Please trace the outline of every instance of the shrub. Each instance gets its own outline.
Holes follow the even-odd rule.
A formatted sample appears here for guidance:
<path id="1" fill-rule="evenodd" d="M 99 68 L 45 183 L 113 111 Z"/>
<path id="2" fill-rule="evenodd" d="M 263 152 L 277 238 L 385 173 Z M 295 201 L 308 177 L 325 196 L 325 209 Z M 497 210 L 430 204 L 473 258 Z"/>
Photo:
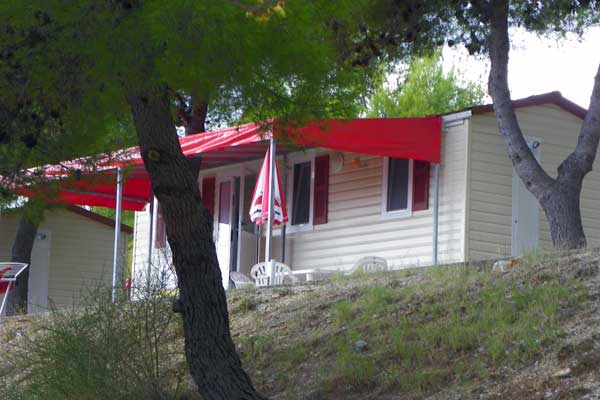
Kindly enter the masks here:
<path id="1" fill-rule="evenodd" d="M 13 374 L 0 381 L 0 398 L 10 400 L 42 400 L 149 399 L 153 400 L 174 399 L 179 393 L 186 368 L 179 332 L 181 323 L 171 309 L 171 301 L 159 294 L 165 290 L 160 284 L 136 290 L 137 301 L 112 303 L 110 290 L 100 288 L 85 296 L 84 306 L 65 310 L 53 309 L 48 318 L 38 319 L 35 336 L 26 339 L 15 351 L 11 360 Z"/>

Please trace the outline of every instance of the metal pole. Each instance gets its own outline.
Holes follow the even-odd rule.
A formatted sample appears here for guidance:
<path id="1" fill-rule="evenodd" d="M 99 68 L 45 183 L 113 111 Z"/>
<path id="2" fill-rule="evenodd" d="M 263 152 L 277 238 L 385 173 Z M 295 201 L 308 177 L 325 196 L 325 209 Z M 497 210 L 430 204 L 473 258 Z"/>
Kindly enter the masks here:
<path id="1" fill-rule="evenodd" d="M 269 269 L 270 283 L 272 285 L 275 279 L 275 271 L 272 265 L 271 256 L 272 235 L 273 227 L 273 220 L 274 212 L 273 207 L 275 179 L 274 180 L 275 164 L 275 142 L 274 138 L 270 138 L 270 144 L 269 177 L 268 215 L 266 241 L 265 254 L 266 263 Z"/>
<path id="2" fill-rule="evenodd" d="M 284 224 L 281 229 L 281 262 L 285 264 L 286 237 L 286 225 Z M 283 194 L 284 199 L 287 194 L 287 156 L 284 155 L 283 162 L 283 167 L 284 165 L 283 172 Z"/>
<path id="3" fill-rule="evenodd" d="M 433 255 L 432 260 L 434 265 L 438 264 L 438 237 L 439 215 L 439 172 L 440 164 L 434 164 L 434 193 L 433 216 Z"/>
<path id="4" fill-rule="evenodd" d="M 120 167 L 117 170 L 117 176 L 116 211 L 115 222 L 114 245 L 113 264 L 112 287 L 112 300 L 115 304 L 117 300 L 117 289 L 118 281 L 119 247 L 121 228 L 122 200 L 122 171 Z"/>
<path id="5" fill-rule="evenodd" d="M 150 287 L 152 279 L 151 277 L 152 271 L 152 256 L 153 248 L 154 214 L 154 206 L 155 200 L 152 194 L 151 199 L 149 206 L 149 224 L 148 239 L 147 260 L 146 283 L 148 288 Z"/>

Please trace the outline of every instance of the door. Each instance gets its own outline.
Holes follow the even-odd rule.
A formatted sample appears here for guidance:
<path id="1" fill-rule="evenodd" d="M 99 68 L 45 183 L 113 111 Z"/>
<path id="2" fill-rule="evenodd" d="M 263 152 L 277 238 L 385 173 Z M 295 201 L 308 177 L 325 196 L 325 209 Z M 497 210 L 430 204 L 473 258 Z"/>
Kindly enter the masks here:
<path id="1" fill-rule="evenodd" d="M 513 257 L 521 256 L 536 249 L 538 245 L 539 233 L 539 208 L 537 199 L 527 190 L 524 184 L 516 172 L 513 167 L 512 190 L 512 244 L 511 248 Z M 537 140 L 531 140 L 527 143 L 539 162 L 539 152 L 540 142 Z"/>
<path id="2" fill-rule="evenodd" d="M 222 275 L 223 285 L 226 289 L 229 287 L 229 277 L 231 254 L 231 244 L 232 232 L 231 228 L 232 212 L 232 180 L 219 181 L 218 192 L 218 208 L 216 240 L 216 247 L 218 260 Z"/>
<path id="3" fill-rule="evenodd" d="M 258 241 L 259 239 L 257 226 L 251 221 L 249 213 L 253 194 L 257 178 L 257 174 L 253 172 L 243 176 L 240 203 L 240 227 L 239 231 L 238 260 L 238 271 L 247 275 L 249 275 L 251 267 L 258 262 Z"/>
<path id="4" fill-rule="evenodd" d="M 31 258 L 31 264 L 29 267 L 28 290 L 28 298 L 27 313 L 34 314 L 48 311 L 48 292 L 49 270 L 51 239 L 51 233 L 47 230 L 38 230 L 32 251 Z"/>

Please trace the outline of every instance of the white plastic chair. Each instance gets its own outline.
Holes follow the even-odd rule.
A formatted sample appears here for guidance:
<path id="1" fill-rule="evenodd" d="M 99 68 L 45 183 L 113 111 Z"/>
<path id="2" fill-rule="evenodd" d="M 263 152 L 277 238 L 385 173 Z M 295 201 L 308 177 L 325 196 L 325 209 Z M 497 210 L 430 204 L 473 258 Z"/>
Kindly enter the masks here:
<path id="1" fill-rule="evenodd" d="M 250 274 L 254 280 L 257 287 L 262 287 L 272 285 L 283 285 L 288 278 L 293 284 L 299 280 L 296 277 L 292 275 L 292 271 L 289 266 L 279 262 L 273 261 L 272 262 L 274 270 L 274 281 L 271 285 L 269 273 L 265 262 L 258 263 L 252 267 Z"/>
<path id="2" fill-rule="evenodd" d="M 360 258 L 354 265 L 347 273 L 348 276 L 358 271 L 367 273 L 378 272 L 383 272 L 388 270 L 388 266 L 386 258 L 371 256 Z"/>
<path id="3" fill-rule="evenodd" d="M 252 286 L 256 286 L 254 282 L 251 278 L 244 274 L 239 272 L 230 272 L 230 278 L 233 282 L 236 289 Z"/>
<path id="4" fill-rule="evenodd" d="M 29 265 L 25 263 L 11 262 L 0 262 L 0 296 L 2 296 L 2 299 L 0 303 L 0 317 L 3 314 L 8 297 L 13 289 L 18 277 Z"/>

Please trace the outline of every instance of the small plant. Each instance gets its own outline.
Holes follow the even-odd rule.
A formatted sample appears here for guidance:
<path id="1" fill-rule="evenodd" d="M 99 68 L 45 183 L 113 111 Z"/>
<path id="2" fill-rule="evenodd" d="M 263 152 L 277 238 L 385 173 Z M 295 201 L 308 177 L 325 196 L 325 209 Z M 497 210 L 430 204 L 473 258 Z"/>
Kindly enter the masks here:
<path id="1" fill-rule="evenodd" d="M 267 351 L 271 350 L 273 343 L 273 338 L 270 336 L 255 335 L 257 336 L 252 336 L 240 337 L 239 342 L 240 346 L 242 355 L 247 358 L 258 359 L 265 355 Z"/>
<path id="2" fill-rule="evenodd" d="M 340 326 L 351 321 L 355 314 L 355 312 L 352 303 L 349 301 L 345 300 L 334 304 L 332 308 L 333 319 L 336 325 Z"/>
<path id="3" fill-rule="evenodd" d="M 245 313 L 256 310 L 258 303 L 256 298 L 253 294 L 249 294 L 242 297 L 236 302 L 234 306 L 231 307 L 231 313 L 234 314 L 241 313 Z"/>
<path id="4" fill-rule="evenodd" d="M 375 384 L 376 372 L 377 372 L 374 361 L 368 354 L 356 353 L 351 350 L 351 348 L 343 348 L 345 349 L 340 349 L 335 362 L 334 380 L 342 382 L 352 387 L 360 387 L 371 386 Z"/>
<path id="5" fill-rule="evenodd" d="M 308 356 L 307 350 L 303 344 L 296 344 L 291 346 L 287 349 L 281 350 L 281 358 L 284 363 L 287 370 L 291 370 L 295 368 L 306 360 Z"/>
<path id="6" fill-rule="evenodd" d="M 136 301 L 111 303 L 111 289 L 99 288 L 86 295 L 83 306 L 77 308 L 52 310 L 49 317 L 37 321 L 35 337 L 27 340 L 13 352 L 11 359 L 12 374 L 3 378 L 16 384 L 6 384 L 0 381 L 0 398 L 10 400 L 53 400 L 106 399 L 119 400 L 139 399 L 164 400 L 176 398 L 182 389 L 182 382 L 187 370 L 182 352 L 182 345 L 178 327 L 182 324 L 178 316 L 171 311 L 171 300 L 159 295 L 164 289 L 163 284 L 153 284 L 147 287 L 134 289 Z"/>

